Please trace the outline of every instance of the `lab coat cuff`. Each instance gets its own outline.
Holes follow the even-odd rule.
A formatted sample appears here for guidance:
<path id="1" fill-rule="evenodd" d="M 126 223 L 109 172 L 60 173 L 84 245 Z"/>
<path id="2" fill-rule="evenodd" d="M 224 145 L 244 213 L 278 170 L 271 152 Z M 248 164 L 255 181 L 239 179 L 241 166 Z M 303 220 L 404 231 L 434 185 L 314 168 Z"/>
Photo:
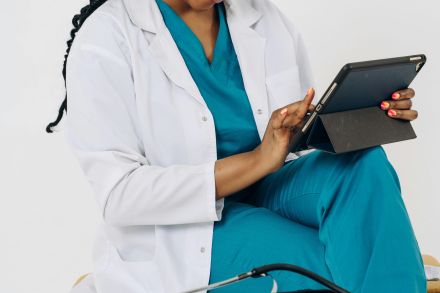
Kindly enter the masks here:
<path id="1" fill-rule="evenodd" d="M 226 199 L 222 198 L 216 201 L 216 208 L 217 220 L 215 221 L 221 221 L 222 217 L 222 213 L 224 206 L 224 200 Z"/>
<path id="2" fill-rule="evenodd" d="M 317 149 L 308 149 L 310 150 L 305 150 L 296 152 L 295 154 L 298 158 L 306 155 L 316 150 Z"/>
<path id="3" fill-rule="evenodd" d="M 296 153 L 289 153 L 286 158 L 285 161 L 285 163 L 296 159 L 299 157 Z"/>
<path id="4" fill-rule="evenodd" d="M 206 196 L 207 194 L 207 205 L 210 217 L 214 221 L 220 221 L 222 217 L 222 213 L 224 206 L 224 198 L 216 200 L 216 192 L 215 171 L 215 167 L 216 159 L 206 164 L 207 169 L 205 173 L 207 177 L 206 179 L 207 185 Z"/>

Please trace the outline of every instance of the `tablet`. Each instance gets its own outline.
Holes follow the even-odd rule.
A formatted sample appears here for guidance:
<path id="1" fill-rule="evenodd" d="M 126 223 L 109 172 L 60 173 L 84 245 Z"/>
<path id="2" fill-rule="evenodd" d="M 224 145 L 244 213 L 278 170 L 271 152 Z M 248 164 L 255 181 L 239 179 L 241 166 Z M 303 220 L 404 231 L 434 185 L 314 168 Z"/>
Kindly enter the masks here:
<path id="1" fill-rule="evenodd" d="M 344 66 L 330 85 L 316 106 L 315 110 L 307 116 L 290 143 L 289 148 L 289 152 L 296 152 L 309 149 L 307 142 L 308 135 L 315 121 L 319 114 L 323 114 L 347 111 L 375 106 L 379 107 L 382 101 L 391 99 L 391 95 L 396 91 L 408 88 L 414 79 L 426 63 L 426 56 L 422 54 L 417 55 L 353 63 L 349 63 Z"/>

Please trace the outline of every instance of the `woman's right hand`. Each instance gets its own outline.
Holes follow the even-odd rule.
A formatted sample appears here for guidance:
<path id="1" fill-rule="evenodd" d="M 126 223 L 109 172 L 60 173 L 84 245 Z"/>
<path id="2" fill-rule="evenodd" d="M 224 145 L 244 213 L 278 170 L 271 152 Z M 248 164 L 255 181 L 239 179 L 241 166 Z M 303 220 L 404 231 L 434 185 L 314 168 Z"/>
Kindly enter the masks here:
<path id="1" fill-rule="evenodd" d="M 271 173 L 276 171 L 282 167 L 289 152 L 288 148 L 291 140 L 301 127 L 307 112 L 313 111 L 315 106 L 311 104 L 315 94 L 314 88 L 310 88 L 303 100 L 288 105 L 273 112 L 270 119 L 261 144 L 254 150 L 260 166 L 261 167 Z"/>
<path id="2" fill-rule="evenodd" d="M 270 173 L 274 172 L 282 167 L 287 156 L 290 142 L 293 136 L 297 133 L 296 129 L 300 127 L 308 111 L 314 110 L 314 106 L 311 103 L 314 96 L 314 90 L 310 88 L 305 98 L 301 101 L 286 106 L 273 112 L 260 145 L 252 151 L 237 154 L 216 161 L 215 168 L 216 194 L 216 199 L 221 199 L 241 190 L 253 184 Z"/>

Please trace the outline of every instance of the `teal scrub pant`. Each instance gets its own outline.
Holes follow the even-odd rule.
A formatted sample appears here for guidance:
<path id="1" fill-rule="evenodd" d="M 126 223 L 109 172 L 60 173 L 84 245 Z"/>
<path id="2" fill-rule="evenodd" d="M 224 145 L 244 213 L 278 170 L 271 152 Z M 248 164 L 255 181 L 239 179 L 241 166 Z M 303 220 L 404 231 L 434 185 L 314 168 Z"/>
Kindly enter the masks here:
<path id="1" fill-rule="evenodd" d="M 365 150 L 338 155 L 315 151 L 287 163 L 277 171 L 270 174 L 241 192 L 248 195 L 238 200 L 236 195 L 226 199 L 221 221 L 215 223 L 213 241 L 210 284 L 224 280 L 262 265 L 274 263 L 287 263 L 300 266 L 319 274 L 351 292 L 412 292 L 426 292 L 426 282 L 422 260 L 417 242 L 401 195 L 400 182 L 382 147 L 376 147 Z M 270 274 L 277 280 L 279 292 L 307 289 L 323 289 L 324 287 L 304 277 L 288 272 L 276 271 Z M 250 279 L 209 292 L 222 293 L 242 292 L 261 293 L 270 292 L 273 280 L 266 278 Z"/>

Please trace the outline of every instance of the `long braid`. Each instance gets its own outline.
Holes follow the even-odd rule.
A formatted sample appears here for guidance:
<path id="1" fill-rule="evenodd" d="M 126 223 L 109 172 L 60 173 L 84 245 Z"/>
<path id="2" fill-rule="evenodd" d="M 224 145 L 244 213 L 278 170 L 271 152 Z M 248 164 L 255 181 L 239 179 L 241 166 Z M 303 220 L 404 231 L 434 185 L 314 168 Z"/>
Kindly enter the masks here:
<path id="1" fill-rule="evenodd" d="M 64 59 L 62 74 L 63 75 L 65 87 L 66 87 L 66 69 L 67 61 L 71 48 L 73 42 L 75 38 L 77 33 L 80 29 L 87 18 L 97 9 L 108 0 L 90 0 L 90 3 L 81 9 L 79 14 L 75 15 L 72 20 L 72 23 L 74 27 L 70 33 L 71 40 L 70 38 L 67 42 L 67 47 Z M 52 133 L 52 127 L 57 126 L 62 119 L 65 110 L 67 114 L 67 89 L 66 91 L 65 98 L 60 107 L 58 113 L 58 115 L 55 121 L 48 124 L 46 128 L 46 133 Z"/>

